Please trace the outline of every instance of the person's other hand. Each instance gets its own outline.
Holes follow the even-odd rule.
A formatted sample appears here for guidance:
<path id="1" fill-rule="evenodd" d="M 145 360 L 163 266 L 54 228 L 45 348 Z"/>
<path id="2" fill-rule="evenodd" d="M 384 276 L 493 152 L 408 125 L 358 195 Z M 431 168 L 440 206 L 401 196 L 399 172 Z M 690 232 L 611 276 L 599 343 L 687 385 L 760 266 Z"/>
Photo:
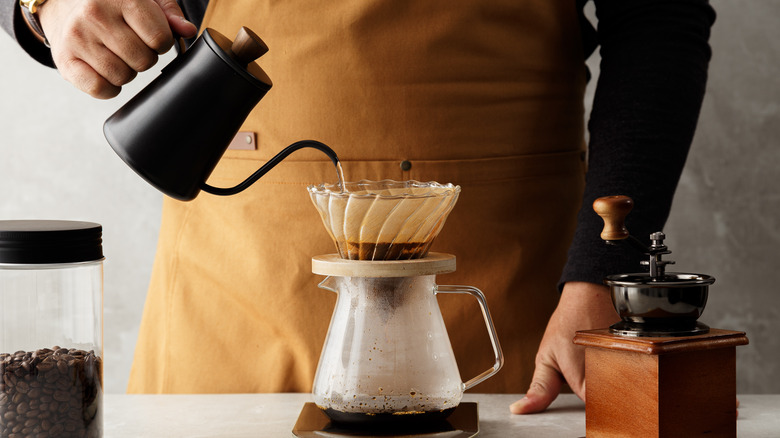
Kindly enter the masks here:
<path id="1" fill-rule="evenodd" d="M 566 381 L 578 397 L 585 401 L 584 348 L 573 344 L 572 340 L 578 330 L 605 328 L 620 320 L 613 307 L 607 286 L 581 282 L 570 282 L 565 284 L 559 303 L 549 321 L 535 360 L 535 370 L 531 384 L 524 398 L 510 405 L 511 412 L 515 414 L 529 414 L 543 411 L 553 402 L 560 392 L 562 386 Z"/>
<path id="2" fill-rule="evenodd" d="M 193 37 L 197 32 L 196 26 L 184 19 L 181 9 L 175 0 L 49 0 L 40 7 L 38 14 L 42 27 L 51 47 L 53 59 L 62 77 L 79 89 L 96 98 L 106 99 L 118 95 L 122 86 L 132 80 L 137 74 L 150 68 L 156 63 L 159 55 L 169 50 L 175 44 L 172 31 L 184 37 Z"/>

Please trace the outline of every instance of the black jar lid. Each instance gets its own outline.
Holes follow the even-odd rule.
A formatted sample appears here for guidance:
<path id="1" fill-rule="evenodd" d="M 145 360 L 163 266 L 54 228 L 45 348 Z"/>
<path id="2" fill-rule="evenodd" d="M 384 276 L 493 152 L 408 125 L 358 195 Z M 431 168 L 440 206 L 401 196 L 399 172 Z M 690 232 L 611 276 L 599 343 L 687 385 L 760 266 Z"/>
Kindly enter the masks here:
<path id="1" fill-rule="evenodd" d="M 73 263 L 103 260 L 102 245 L 102 226 L 96 223 L 75 221 L 49 220 L 1 220 L 0 225 L 0 263 L 7 264 L 44 264 Z"/>

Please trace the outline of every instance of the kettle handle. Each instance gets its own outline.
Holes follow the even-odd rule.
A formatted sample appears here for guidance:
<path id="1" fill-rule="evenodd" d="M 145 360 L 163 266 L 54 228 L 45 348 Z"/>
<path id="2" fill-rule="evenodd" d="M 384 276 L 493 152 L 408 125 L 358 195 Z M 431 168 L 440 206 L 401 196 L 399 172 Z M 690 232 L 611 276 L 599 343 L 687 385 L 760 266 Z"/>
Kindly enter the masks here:
<path id="1" fill-rule="evenodd" d="M 492 368 L 490 368 L 464 383 L 464 391 L 469 389 L 496 374 L 502 368 L 504 361 L 503 354 L 499 343 L 494 324 L 489 312 L 484 294 L 477 288 L 471 286 L 453 285 L 436 285 L 434 293 L 459 293 L 472 295 L 476 298 L 480 306 L 486 325 L 494 353 L 495 357 L 495 362 Z"/>
<path id="2" fill-rule="evenodd" d="M 320 142 L 313 140 L 303 140 L 293 143 L 285 148 L 242 182 L 235 186 L 230 188 L 219 188 L 211 186 L 204 182 L 201 187 L 202 190 L 208 193 L 221 196 L 227 196 L 236 194 L 246 189 L 292 153 L 300 149 L 308 147 L 319 150 L 326 154 L 337 167 L 339 163 L 337 155 L 330 147 Z"/>

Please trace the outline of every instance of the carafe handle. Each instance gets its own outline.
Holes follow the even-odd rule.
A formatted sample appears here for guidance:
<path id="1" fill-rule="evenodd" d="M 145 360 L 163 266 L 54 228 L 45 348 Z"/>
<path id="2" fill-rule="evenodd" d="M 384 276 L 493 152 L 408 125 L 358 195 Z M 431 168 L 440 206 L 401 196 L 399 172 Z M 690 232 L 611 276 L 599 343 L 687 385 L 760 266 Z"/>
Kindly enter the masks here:
<path id="1" fill-rule="evenodd" d="M 491 342 L 495 357 L 495 362 L 492 368 L 490 368 L 464 383 L 464 391 L 469 389 L 494 375 L 500 370 L 504 363 L 504 359 L 494 325 L 488 309 L 486 299 L 482 291 L 472 286 L 452 285 L 436 285 L 434 291 L 436 293 L 455 293 L 468 294 L 474 296 L 477 300 L 480 306 L 486 325 Z"/>

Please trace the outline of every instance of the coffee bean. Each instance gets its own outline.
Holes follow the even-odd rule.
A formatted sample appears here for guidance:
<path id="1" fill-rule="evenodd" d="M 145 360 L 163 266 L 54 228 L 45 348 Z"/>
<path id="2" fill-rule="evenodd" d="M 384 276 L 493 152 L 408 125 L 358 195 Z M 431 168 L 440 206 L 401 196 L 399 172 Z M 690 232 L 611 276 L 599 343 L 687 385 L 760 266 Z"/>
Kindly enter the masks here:
<path id="1" fill-rule="evenodd" d="M 22 402 L 16 405 L 16 412 L 18 415 L 22 415 L 26 413 L 28 411 L 29 407 L 27 402 Z"/>
<path id="2" fill-rule="evenodd" d="M 26 412 L 25 415 L 28 418 L 36 418 L 40 417 L 40 410 L 31 408 L 31 409 Z"/>
<path id="3" fill-rule="evenodd" d="M 51 370 L 52 368 L 56 366 L 56 363 L 48 358 L 41 362 L 37 365 L 37 369 L 39 372 L 43 372 Z"/>
<path id="4" fill-rule="evenodd" d="M 20 393 L 25 394 L 29 391 L 29 385 L 25 382 L 23 381 L 19 381 L 16 386 L 16 390 Z"/>
<path id="5" fill-rule="evenodd" d="M 102 390 L 102 359 L 93 352 L 73 348 L 67 349 L 57 346 L 51 349 L 46 348 L 28 352 L 0 353 L 0 438 L 25 437 L 57 438 L 80 437 L 99 438 L 102 433 L 102 414 L 101 410 Z"/>

